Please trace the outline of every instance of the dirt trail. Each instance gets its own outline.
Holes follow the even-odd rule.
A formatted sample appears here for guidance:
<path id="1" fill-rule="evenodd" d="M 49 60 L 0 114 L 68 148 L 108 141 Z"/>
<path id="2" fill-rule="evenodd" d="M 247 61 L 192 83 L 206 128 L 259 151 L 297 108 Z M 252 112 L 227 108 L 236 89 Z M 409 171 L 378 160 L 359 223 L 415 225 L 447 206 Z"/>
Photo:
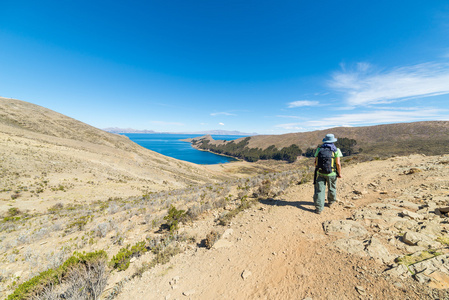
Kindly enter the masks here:
<path id="1" fill-rule="evenodd" d="M 428 174 L 424 177 L 402 175 L 402 170 L 431 163 L 432 158 L 421 156 L 404 157 L 343 167 L 343 177 L 338 183 L 338 197 L 341 202 L 331 208 L 326 207 L 321 215 L 314 214 L 312 201 L 313 187 L 311 183 L 292 187 L 278 200 L 263 200 L 254 207 L 239 214 L 227 228 L 228 237 L 224 238 L 211 249 L 194 246 L 189 250 L 175 257 L 166 265 L 158 266 L 126 284 L 117 299 L 320 299 L 418 299 L 427 298 L 427 290 L 410 279 L 388 279 L 382 274 L 386 267 L 374 259 L 345 253 L 336 250 L 331 244 L 338 238 L 324 233 L 323 222 L 329 220 L 343 220 L 350 217 L 355 209 L 383 199 L 387 199 L 399 195 L 401 190 L 418 186 L 428 180 L 435 180 L 435 174 Z M 371 182 L 376 182 L 379 190 L 371 191 L 358 200 L 352 200 L 355 189 L 364 190 Z M 185 229 L 200 231 L 213 224 L 210 220 L 203 220 Z"/>

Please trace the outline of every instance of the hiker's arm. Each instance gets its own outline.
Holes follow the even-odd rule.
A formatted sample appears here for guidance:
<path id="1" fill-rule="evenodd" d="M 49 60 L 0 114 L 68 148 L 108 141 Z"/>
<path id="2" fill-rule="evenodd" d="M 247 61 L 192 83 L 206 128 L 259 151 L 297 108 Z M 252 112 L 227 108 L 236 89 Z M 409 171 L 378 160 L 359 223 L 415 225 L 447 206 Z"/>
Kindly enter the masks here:
<path id="1" fill-rule="evenodd" d="M 342 178 L 341 169 L 340 157 L 338 157 L 337 156 L 336 161 L 337 177 L 340 178 Z"/>

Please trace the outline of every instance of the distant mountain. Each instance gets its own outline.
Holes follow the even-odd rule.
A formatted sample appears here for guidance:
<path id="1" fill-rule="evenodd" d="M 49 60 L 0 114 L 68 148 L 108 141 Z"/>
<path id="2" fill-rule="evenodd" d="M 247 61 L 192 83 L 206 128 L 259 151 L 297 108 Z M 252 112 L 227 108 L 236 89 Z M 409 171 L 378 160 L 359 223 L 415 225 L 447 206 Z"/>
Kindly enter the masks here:
<path id="1" fill-rule="evenodd" d="M 158 132 L 151 130 L 140 130 L 129 128 L 124 129 L 115 127 L 112 127 L 108 128 L 102 129 L 107 132 L 119 134 L 120 133 L 132 133 L 155 134 L 188 134 L 211 135 L 231 135 L 246 136 L 250 136 L 259 135 L 256 133 L 245 133 L 238 131 L 215 130 L 204 131 L 194 132 Z"/>
<path id="2" fill-rule="evenodd" d="M 116 127 L 111 127 L 103 129 L 104 131 L 117 134 L 122 133 L 142 133 L 147 134 L 156 133 L 155 131 L 151 130 L 140 130 L 129 128 L 124 129 Z"/>
<path id="3" fill-rule="evenodd" d="M 247 136 L 251 136 L 258 135 L 258 133 L 244 133 L 239 131 L 235 131 L 217 130 L 212 130 L 208 131 L 192 132 L 191 132 L 187 134 L 192 134 L 211 135 L 236 135 Z"/>

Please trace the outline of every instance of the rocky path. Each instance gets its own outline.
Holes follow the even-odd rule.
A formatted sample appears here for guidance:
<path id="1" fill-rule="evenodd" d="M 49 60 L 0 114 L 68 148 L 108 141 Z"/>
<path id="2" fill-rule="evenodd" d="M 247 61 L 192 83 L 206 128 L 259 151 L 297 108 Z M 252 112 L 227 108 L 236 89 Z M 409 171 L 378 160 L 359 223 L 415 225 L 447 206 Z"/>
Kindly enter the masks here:
<path id="1" fill-rule="evenodd" d="M 292 187 L 278 200 L 263 200 L 255 206 L 239 214 L 228 227 L 224 228 L 214 224 L 211 219 L 205 219 L 184 229 L 188 232 L 209 232 L 213 227 L 225 233 L 212 249 L 194 246 L 172 259 L 169 264 L 158 266 L 126 284 L 117 299 L 448 299 L 449 277 L 448 245 L 434 240 L 444 241 L 448 236 L 448 215 L 435 213 L 436 209 L 449 206 L 449 156 L 437 157 L 412 156 L 354 165 L 344 168 L 344 178 L 338 181 L 338 195 L 340 202 L 318 215 L 314 214 L 312 201 L 313 187 L 311 183 Z M 422 271 L 422 278 L 400 271 L 403 266 L 395 263 L 394 258 L 438 248 L 439 255 L 426 261 L 434 266 L 432 270 Z M 420 232 L 422 227 L 427 228 L 432 227 L 433 232 L 422 232 L 429 240 L 409 241 L 403 238 L 409 232 Z"/>

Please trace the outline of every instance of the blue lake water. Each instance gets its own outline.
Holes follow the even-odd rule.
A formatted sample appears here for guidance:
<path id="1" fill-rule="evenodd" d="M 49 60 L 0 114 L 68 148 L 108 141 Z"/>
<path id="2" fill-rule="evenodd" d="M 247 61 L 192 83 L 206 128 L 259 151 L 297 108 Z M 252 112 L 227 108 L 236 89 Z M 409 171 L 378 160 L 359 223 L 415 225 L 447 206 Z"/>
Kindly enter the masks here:
<path id="1" fill-rule="evenodd" d="M 203 135 L 181 134 L 135 134 L 127 133 L 126 136 L 132 141 L 140 145 L 141 146 L 167 156 L 186 161 L 198 164 L 212 164 L 227 163 L 235 160 L 234 158 L 218 155 L 208 152 L 196 150 L 192 147 L 190 143 L 179 141 L 182 139 L 192 138 L 201 136 Z M 211 135 L 216 140 L 233 140 L 244 137 L 243 136 L 217 135 Z"/>

